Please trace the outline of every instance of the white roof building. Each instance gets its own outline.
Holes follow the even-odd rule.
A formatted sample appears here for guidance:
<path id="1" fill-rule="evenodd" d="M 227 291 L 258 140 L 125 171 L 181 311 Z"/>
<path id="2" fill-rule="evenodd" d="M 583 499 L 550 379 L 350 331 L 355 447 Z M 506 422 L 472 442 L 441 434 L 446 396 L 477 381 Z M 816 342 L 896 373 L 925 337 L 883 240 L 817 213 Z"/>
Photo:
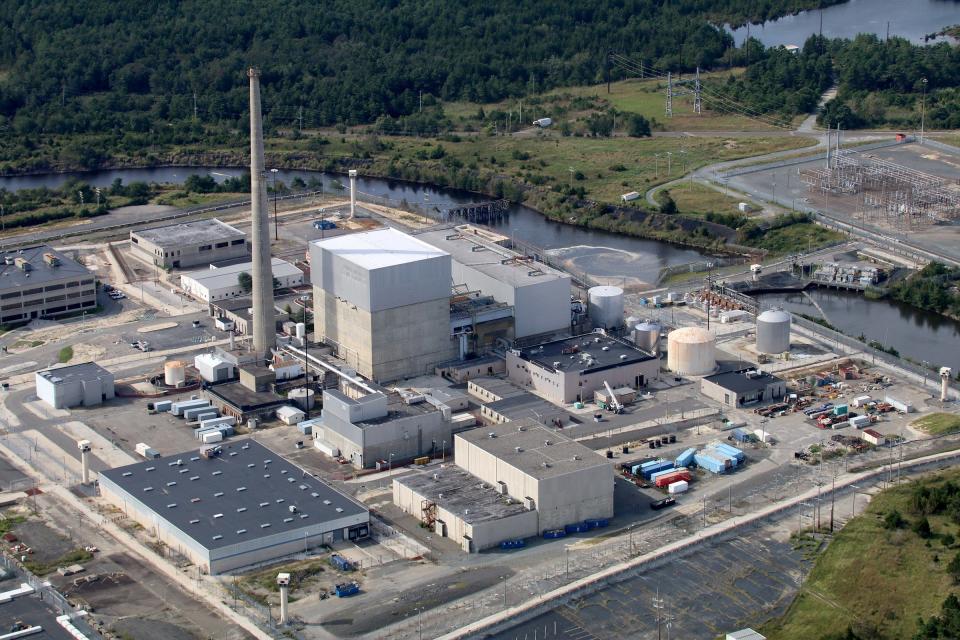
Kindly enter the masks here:
<path id="1" fill-rule="evenodd" d="M 239 284 L 240 273 L 252 274 L 252 262 L 243 263 L 220 267 L 211 266 L 207 269 L 188 272 L 181 275 L 181 287 L 194 298 L 208 302 L 243 296 L 249 294 Z M 294 265 L 279 258 L 272 258 L 272 275 L 279 283 L 279 288 L 293 287 L 303 284 L 304 273 Z"/>

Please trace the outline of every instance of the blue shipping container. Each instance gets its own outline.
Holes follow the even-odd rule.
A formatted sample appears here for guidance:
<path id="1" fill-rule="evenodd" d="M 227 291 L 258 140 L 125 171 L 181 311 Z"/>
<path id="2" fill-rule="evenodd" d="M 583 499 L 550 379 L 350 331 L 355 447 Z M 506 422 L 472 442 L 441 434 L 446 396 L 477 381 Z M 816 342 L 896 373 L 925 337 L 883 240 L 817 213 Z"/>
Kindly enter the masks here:
<path id="1" fill-rule="evenodd" d="M 719 458 L 705 450 L 703 450 L 696 453 L 694 459 L 698 466 L 710 472 L 717 474 L 725 473 L 729 465 L 729 460 L 724 460 Z"/>
<path id="2" fill-rule="evenodd" d="M 729 453 L 718 448 L 710 447 L 704 451 L 706 451 L 714 457 L 720 460 L 726 461 L 728 468 L 736 467 L 738 464 L 737 458 Z"/>
<path id="3" fill-rule="evenodd" d="M 673 467 L 673 463 L 669 461 L 661 461 L 658 465 L 647 468 L 642 470 L 642 475 L 646 480 L 650 480 L 653 474 Z"/>
<path id="4" fill-rule="evenodd" d="M 650 479 L 651 481 L 655 481 L 661 476 L 676 472 L 677 468 L 672 465 L 668 468 L 655 473 L 651 474 Z"/>
<path id="5" fill-rule="evenodd" d="M 736 441 L 741 442 L 748 442 L 753 439 L 753 434 L 743 428 L 737 428 L 732 431 L 732 436 Z"/>
<path id="6" fill-rule="evenodd" d="M 689 467 L 693 463 L 694 457 L 696 450 L 695 448 L 689 448 L 686 450 L 677 457 L 674 463 L 675 467 Z"/>
<path id="7" fill-rule="evenodd" d="M 724 443 L 713 443 L 709 446 L 734 458 L 739 462 L 742 462 L 745 458 L 743 451 L 734 447 Z"/>
<path id="8" fill-rule="evenodd" d="M 505 540 L 500 543 L 500 548 L 506 550 L 513 549 L 522 548 L 526 546 L 525 540 L 521 539 L 515 539 L 511 540 Z"/>
<path id="9" fill-rule="evenodd" d="M 661 458 L 656 459 L 648 461 L 640 464 L 639 467 L 644 470 L 648 469 L 652 467 L 663 463 L 665 460 Z"/>
<path id="10" fill-rule="evenodd" d="M 354 571 L 354 566 L 350 561 L 343 557 L 338 554 L 333 554 L 329 559 L 330 563 L 336 568 L 342 571 Z"/>

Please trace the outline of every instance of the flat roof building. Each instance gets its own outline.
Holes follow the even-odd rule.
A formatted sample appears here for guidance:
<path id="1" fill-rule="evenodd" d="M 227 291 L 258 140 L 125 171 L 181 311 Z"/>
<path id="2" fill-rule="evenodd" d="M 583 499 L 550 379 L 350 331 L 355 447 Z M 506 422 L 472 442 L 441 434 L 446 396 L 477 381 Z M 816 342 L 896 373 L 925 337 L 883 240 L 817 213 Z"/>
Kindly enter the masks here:
<path id="1" fill-rule="evenodd" d="M 430 373 L 437 363 L 448 360 L 456 354 L 450 336 L 450 310 L 451 278 L 449 254 L 407 234 L 389 228 L 310 242 L 311 277 L 314 287 L 315 333 L 335 348 L 337 355 L 366 378 L 381 382 Z"/>
<path id="2" fill-rule="evenodd" d="M 249 250 L 245 234 L 237 229 L 215 218 L 130 231 L 131 248 L 137 256 L 151 264 L 164 268 L 183 268 L 249 256 Z"/>
<path id="3" fill-rule="evenodd" d="M 0 324 L 14 324 L 39 318 L 54 317 L 96 309 L 96 288 L 94 275 L 84 267 L 61 252 L 46 245 L 38 245 L 16 250 L 0 251 Z"/>
<path id="4" fill-rule="evenodd" d="M 94 406 L 115 397 L 114 375 L 92 361 L 35 372 L 36 396 L 55 409 L 65 409 L 78 406 Z"/>
<path id="5" fill-rule="evenodd" d="M 357 540 L 369 536 L 369 512 L 366 507 L 255 441 L 246 439 L 206 448 L 221 451 L 215 456 L 190 451 L 109 470 L 100 473 L 99 486 L 104 498 L 206 572 L 217 574 L 303 551 L 306 546 L 329 545 L 341 540 Z"/>
<path id="6" fill-rule="evenodd" d="M 736 407 L 754 403 L 776 400 L 784 397 L 786 390 L 786 385 L 785 381 L 769 373 L 752 368 L 746 368 L 727 372 L 707 376 L 701 379 L 700 391 L 703 395 L 729 406 Z"/>
<path id="7" fill-rule="evenodd" d="M 469 225 L 452 229 L 444 229 L 420 233 L 417 237 L 449 254 L 452 259 L 452 283 L 466 285 L 467 289 L 480 291 L 514 307 L 514 337 L 518 338 L 569 331 L 571 324 L 570 305 L 571 279 L 569 275 L 532 258 L 506 248 L 472 231 Z"/>
<path id="8" fill-rule="evenodd" d="M 538 512 L 538 532 L 559 528 L 588 519 L 609 518 L 613 516 L 614 473 L 610 463 L 592 450 L 532 420 L 520 420 L 455 434 L 455 464 L 501 492 Z"/>
<path id="9" fill-rule="evenodd" d="M 640 388 L 659 377 L 660 362 L 657 356 L 620 339 L 597 333 L 592 333 L 553 341 L 517 350 L 508 350 L 506 368 L 508 378 L 517 385 L 535 389 L 540 395 L 558 404 L 592 400 L 596 391 L 603 388 L 605 382 L 614 387 Z"/>
<path id="10" fill-rule="evenodd" d="M 250 335 L 253 322 L 252 310 L 253 306 L 251 296 L 245 296 L 236 298 L 228 298 L 213 301 L 208 303 L 208 312 L 214 320 L 233 324 L 232 330 L 238 335 Z M 274 307 L 275 321 L 277 325 L 289 319 L 289 314 Z"/>
<path id="11" fill-rule="evenodd" d="M 212 265 L 208 268 L 185 273 L 180 276 L 181 287 L 192 297 L 205 302 L 236 298 L 249 295 L 249 291 L 245 290 L 239 283 L 239 278 L 242 273 L 252 274 L 252 263 L 248 261 L 221 267 L 216 267 Z M 304 274 L 298 267 L 282 259 L 272 258 L 271 264 L 273 277 L 276 281 L 276 288 L 287 288 L 304 284 Z"/>

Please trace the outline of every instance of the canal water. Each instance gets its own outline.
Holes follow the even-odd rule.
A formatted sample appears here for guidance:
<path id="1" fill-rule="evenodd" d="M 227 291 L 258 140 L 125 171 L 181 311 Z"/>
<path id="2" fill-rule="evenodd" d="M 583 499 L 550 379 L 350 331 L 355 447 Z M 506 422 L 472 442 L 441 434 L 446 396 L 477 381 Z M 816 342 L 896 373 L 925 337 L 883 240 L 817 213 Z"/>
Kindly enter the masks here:
<path id="1" fill-rule="evenodd" d="M 513 204 L 506 219 L 491 226 L 503 234 L 545 249 L 570 267 L 593 276 L 600 281 L 641 286 L 655 283 L 661 268 L 704 260 L 706 255 L 697 250 L 652 240 L 634 238 L 557 223 L 526 207 Z M 111 170 L 68 174 L 51 174 L 0 178 L 0 187 L 10 191 L 40 187 L 57 188 L 74 176 L 94 186 L 107 187 L 118 177 L 126 184 L 136 181 L 179 184 L 193 174 L 212 175 L 219 183 L 228 177 L 242 175 L 246 169 L 162 167 L 156 168 Z M 410 183 L 360 177 L 357 181 L 358 192 L 387 199 L 394 205 L 409 204 L 422 211 L 436 214 L 435 208 L 480 201 L 485 197 L 465 192 L 436 188 Z M 307 171 L 281 170 L 275 176 L 288 186 L 296 176 L 307 182 L 320 180 L 325 191 L 347 193 L 342 187 L 348 182 L 344 176 Z"/>
<path id="2" fill-rule="evenodd" d="M 823 311 L 827 321 L 844 333 L 854 337 L 861 335 L 898 350 L 901 355 L 919 363 L 925 361 L 934 366 L 951 366 L 954 372 L 960 372 L 960 322 L 887 299 L 879 300 L 866 299 L 860 293 L 823 289 L 811 289 L 807 292 Z M 757 295 L 762 310 L 777 305 L 793 313 L 800 313 L 813 317 L 824 317 L 807 296 L 802 293 L 777 293 Z"/>
<path id="3" fill-rule="evenodd" d="M 818 10 L 804 12 L 758 25 L 745 26 L 735 29 L 725 28 L 733 35 L 737 46 L 742 44 L 748 33 L 762 42 L 765 46 L 792 45 L 802 46 L 808 37 L 820 32 L 822 13 L 822 34 L 830 38 L 853 38 L 860 33 L 873 33 L 882 38 L 886 36 L 888 20 L 890 35 L 905 38 L 916 44 L 924 44 L 924 36 L 940 31 L 945 27 L 960 23 L 960 4 L 954 0 L 850 0 L 845 3 Z"/>

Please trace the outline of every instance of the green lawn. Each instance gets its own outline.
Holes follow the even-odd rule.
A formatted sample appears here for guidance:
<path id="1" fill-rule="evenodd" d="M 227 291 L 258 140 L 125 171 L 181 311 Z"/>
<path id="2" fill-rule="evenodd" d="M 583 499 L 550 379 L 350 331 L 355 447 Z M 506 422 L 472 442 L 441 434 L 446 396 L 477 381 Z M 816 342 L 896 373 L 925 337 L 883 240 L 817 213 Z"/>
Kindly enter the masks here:
<path id="1" fill-rule="evenodd" d="M 931 435 L 939 435 L 960 430 L 960 416 L 954 414 L 942 413 L 938 412 L 925 416 L 914 421 L 911 425 Z"/>
<path id="2" fill-rule="evenodd" d="M 943 535 L 958 536 L 958 525 L 945 515 L 928 516 L 933 536 L 927 541 L 911 530 L 911 525 L 921 517 L 911 513 L 911 494 L 917 483 L 907 483 L 875 495 L 864 514 L 850 521 L 821 554 L 796 599 L 782 618 L 763 625 L 759 631 L 771 640 L 841 639 L 849 626 L 859 639 L 911 639 L 917 628 L 918 615 L 926 618 L 940 611 L 941 603 L 954 588 L 945 566 L 958 554 L 955 541 L 948 549 L 944 544 Z M 955 482 L 960 480 L 960 470 L 951 470 L 919 481 L 934 487 L 949 479 Z M 907 520 L 905 527 L 891 530 L 884 526 L 883 517 L 896 508 Z M 852 507 L 852 499 L 846 498 L 837 504 L 837 509 L 848 510 Z"/>
<path id="3" fill-rule="evenodd" d="M 813 223 L 800 223 L 768 231 L 757 240 L 749 242 L 750 246 L 767 250 L 776 256 L 802 250 L 813 249 L 843 239 L 843 235 Z"/>
<path id="4" fill-rule="evenodd" d="M 738 205 L 741 200 L 727 195 L 708 186 L 692 182 L 684 182 L 670 188 L 669 192 L 671 197 L 677 205 L 678 212 L 687 215 L 702 215 L 708 212 L 734 214 L 738 213 Z"/>

